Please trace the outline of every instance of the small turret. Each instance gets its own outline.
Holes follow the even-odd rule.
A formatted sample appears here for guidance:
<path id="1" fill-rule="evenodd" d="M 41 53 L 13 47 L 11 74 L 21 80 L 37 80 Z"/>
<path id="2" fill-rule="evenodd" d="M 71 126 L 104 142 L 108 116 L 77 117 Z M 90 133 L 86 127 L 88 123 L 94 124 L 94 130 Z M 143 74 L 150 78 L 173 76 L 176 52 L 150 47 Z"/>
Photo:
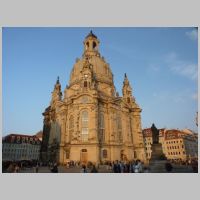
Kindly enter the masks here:
<path id="1" fill-rule="evenodd" d="M 59 81 L 59 77 L 58 76 L 56 83 L 54 87 L 54 89 L 52 93 L 51 105 L 55 103 L 56 101 L 60 101 L 62 97 L 61 86 Z"/>
<path id="2" fill-rule="evenodd" d="M 133 99 L 132 94 L 132 88 L 131 87 L 128 79 L 126 74 L 125 72 L 124 78 L 123 87 L 122 91 L 123 97 L 125 101 L 125 102 L 130 103 L 131 103 L 132 99 Z"/>

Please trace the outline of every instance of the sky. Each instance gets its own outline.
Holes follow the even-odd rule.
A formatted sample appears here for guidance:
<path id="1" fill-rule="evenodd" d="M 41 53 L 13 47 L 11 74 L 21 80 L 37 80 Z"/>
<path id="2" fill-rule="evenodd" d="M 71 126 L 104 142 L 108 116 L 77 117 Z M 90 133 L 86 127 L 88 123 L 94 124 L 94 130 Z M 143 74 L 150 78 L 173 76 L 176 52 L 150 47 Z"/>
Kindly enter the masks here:
<path id="1" fill-rule="evenodd" d="M 3 125 L 3 130 L 2 135 L 6 135 L 12 133 L 16 133 L 32 135 L 43 129 L 43 118 L 42 114 L 49 105 L 51 98 L 51 94 L 58 75 L 60 78 L 61 87 L 63 92 L 68 83 L 71 70 L 75 62 L 76 58 L 81 58 L 83 51 L 83 40 L 91 29 L 100 41 L 100 52 L 110 66 L 113 73 L 116 90 L 122 95 L 122 90 L 124 75 L 126 72 L 133 90 L 133 95 L 141 109 L 142 128 L 149 128 L 154 122 L 157 128 L 178 129 L 183 129 L 188 128 L 197 132 L 197 128 L 195 122 L 196 113 L 198 110 L 198 104 L 197 99 L 198 89 L 197 85 L 198 79 L 197 75 L 198 67 L 198 29 L 188 27 L 166 28 L 102 28 L 98 27 L 76 28 L 19 28 L 3 28 L 2 35 L 2 85 Z"/>

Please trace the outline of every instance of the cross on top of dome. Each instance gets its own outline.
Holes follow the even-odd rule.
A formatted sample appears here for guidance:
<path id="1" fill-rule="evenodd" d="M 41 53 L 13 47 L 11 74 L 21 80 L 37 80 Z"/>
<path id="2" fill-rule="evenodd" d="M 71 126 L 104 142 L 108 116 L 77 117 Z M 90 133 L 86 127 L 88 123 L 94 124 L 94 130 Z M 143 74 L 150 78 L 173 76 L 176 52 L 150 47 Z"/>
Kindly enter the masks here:
<path id="1" fill-rule="evenodd" d="M 89 37 L 93 37 L 97 39 L 97 36 L 93 34 L 92 29 L 90 32 L 86 37 L 87 38 Z"/>

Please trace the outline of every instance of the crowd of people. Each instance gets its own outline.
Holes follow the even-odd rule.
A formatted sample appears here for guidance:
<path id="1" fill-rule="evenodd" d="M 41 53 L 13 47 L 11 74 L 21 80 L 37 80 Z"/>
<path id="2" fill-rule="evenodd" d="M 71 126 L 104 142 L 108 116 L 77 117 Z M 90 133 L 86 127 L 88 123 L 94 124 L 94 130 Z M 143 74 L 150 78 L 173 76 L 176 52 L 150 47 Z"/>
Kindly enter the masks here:
<path id="1" fill-rule="evenodd" d="M 84 164 L 79 161 L 68 161 L 64 167 L 69 168 L 75 168 L 80 169 L 81 174 L 82 173 L 96 173 L 100 172 L 121 173 L 147 173 L 151 172 L 151 168 L 139 160 L 127 161 L 123 161 L 115 160 L 117 161 L 110 162 L 108 161 L 97 165 L 97 164 L 90 162 L 88 162 Z M 18 173 L 24 170 L 24 169 L 31 168 L 36 173 L 41 172 L 40 167 L 44 166 L 48 166 L 49 172 L 55 173 L 59 173 L 58 167 L 58 163 L 54 162 L 43 163 L 41 162 L 13 162 L 15 161 L 11 162 L 3 163 L 2 171 L 5 173 Z M 165 168 L 166 172 L 173 172 L 173 168 L 177 163 L 173 161 L 169 160 L 166 160 L 165 164 Z M 189 164 L 191 167 L 194 173 L 198 173 L 198 160 L 193 159 Z"/>
<path id="2" fill-rule="evenodd" d="M 30 169 L 33 168 L 35 169 L 35 172 L 38 172 L 38 167 L 39 169 L 40 163 L 37 161 L 5 161 L 7 162 L 2 162 L 2 172 L 5 173 L 18 173 L 25 169 L 30 168 Z"/>
<path id="3" fill-rule="evenodd" d="M 130 162 L 126 162 L 115 160 L 117 161 L 111 162 L 107 162 L 104 166 L 108 167 L 107 168 L 107 171 L 113 173 L 136 173 L 149 172 L 149 171 L 148 167 L 144 166 L 144 164 L 139 160 L 134 161 Z M 95 164 L 91 163 L 90 163 L 87 165 L 83 164 L 81 170 L 82 173 L 98 173 L 99 170 L 98 170 L 100 166 L 98 165 L 96 166 Z"/>
<path id="4" fill-rule="evenodd" d="M 143 163 L 139 160 L 134 161 L 130 162 L 125 162 L 116 160 L 116 161 L 111 164 L 110 165 L 111 169 L 113 173 L 141 173 L 145 171 L 143 170 L 147 170 L 145 166 L 145 169 Z"/>

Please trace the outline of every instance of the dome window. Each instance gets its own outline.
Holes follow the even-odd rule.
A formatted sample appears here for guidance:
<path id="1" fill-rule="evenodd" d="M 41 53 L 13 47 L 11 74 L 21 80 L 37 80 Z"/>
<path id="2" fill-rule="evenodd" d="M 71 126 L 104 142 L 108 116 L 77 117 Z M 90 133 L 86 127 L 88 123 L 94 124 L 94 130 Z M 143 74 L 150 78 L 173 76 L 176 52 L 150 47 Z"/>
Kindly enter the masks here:
<path id="1" fill-rule="evenodd" d="M 86 50 L 89 49 L 89 42 L 87 42 L 86 45 Z"/>
<path id="2" fill-rule="evenodd" d="M 97 46 L 95 41 L 94 43 L 93 41 L 93 49 L 96 49 L 96 45 Z"/>

